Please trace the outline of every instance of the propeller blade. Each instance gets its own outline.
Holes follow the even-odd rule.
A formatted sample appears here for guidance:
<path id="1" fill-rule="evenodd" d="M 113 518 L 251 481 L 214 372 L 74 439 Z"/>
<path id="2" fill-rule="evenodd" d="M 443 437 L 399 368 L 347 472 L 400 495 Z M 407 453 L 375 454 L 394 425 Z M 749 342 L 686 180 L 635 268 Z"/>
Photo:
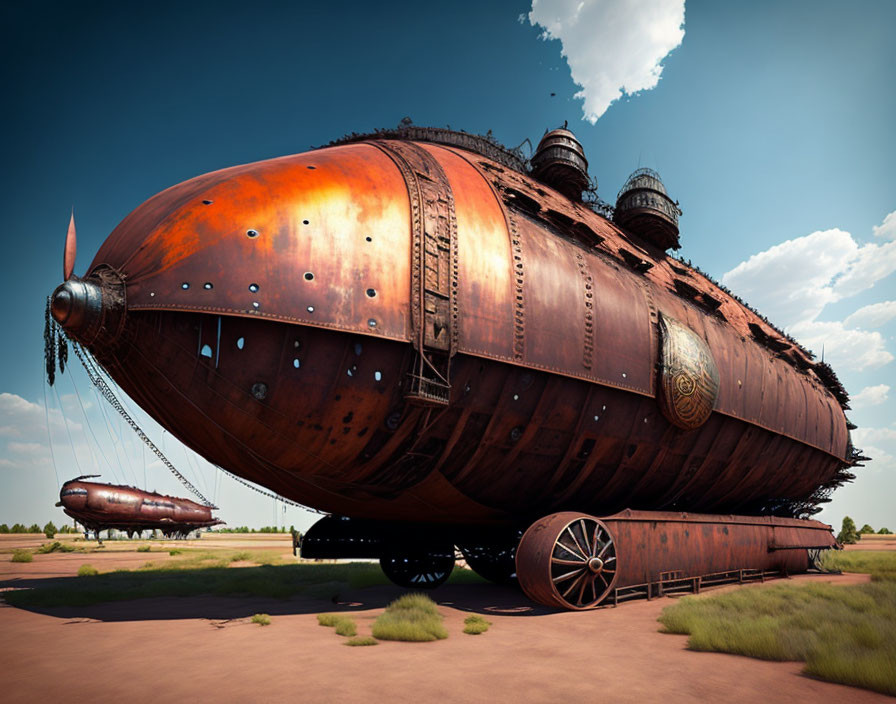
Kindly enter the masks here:
<path id="1" fill-rule="evenodd" d="M 68 228 L 65 244 L 64 253 L 64 281 L 68 281 L 72 275 L 75 262 L 77 244 L 76 241 L 76 231 L 73 210 Z"/>

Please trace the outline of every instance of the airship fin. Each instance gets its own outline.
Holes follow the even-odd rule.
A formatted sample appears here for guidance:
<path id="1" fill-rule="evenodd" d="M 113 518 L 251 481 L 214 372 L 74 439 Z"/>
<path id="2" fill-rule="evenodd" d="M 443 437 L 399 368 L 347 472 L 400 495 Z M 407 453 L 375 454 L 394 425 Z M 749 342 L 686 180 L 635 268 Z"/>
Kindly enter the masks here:
<path id="1" fill-rule="evenodd" d="M 68 281 L 72 275 L 75 262 L 77 244 L 76 241 L 76 232 L 73 209 L 70 220 L 66 237 L 64 252 L 64 281 Z"/>

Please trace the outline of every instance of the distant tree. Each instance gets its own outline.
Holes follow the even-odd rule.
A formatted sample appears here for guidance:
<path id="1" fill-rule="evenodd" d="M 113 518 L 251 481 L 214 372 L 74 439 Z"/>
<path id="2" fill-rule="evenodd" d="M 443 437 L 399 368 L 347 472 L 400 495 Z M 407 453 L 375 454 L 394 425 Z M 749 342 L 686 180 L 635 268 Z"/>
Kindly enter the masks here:
<path id="1" fill-rule="evenodd" d="M 43 531 L 45 535 L 49 539 L 54 538 L 57 531 L 56 527 L 52 521 L 49 521 L 44 527 Z"/>
<path id="2" fill-rule="evenodd" d="M 4 524 L 0 524 L 0 534 L 7 534 L 11 531 L 10 530 L 7 524 L 3 523 Z"/>
<path id="3" fill-rule="evenodd" d="M 25 526 L 19 523 L 13 525 L 10 533 L 19 534 L 27 532 Z"/>
<path id="4" fill-rule="evenodd" d="M 843 520 L 841 530 L 837 537 L 837 541 L 843 544 L 855 544 L 859 539 L 855 524 L 852 518 L 846 515 Z"/>
<path id="5" fill-rule="evenodd" d="M 882 527 L 878 532 L 878 534 L 884 535 L 888 535 L 892 534 L 890 530 L 886 527 Z"/>
<path id="6" fill-rule="evenodd" d="M 38 524 L 34 523 L 28 528 L 27 532 L 30 533 L 40 533 L 42 532 L 40 527 Z"/>
<path id="7" fill-rule="evenodd" d="M 864 524 L 861 529 L 857 532 L 861 535 L 866 534 L 874 534 L 875 532 L 873 528 L 868 524 Z"/>

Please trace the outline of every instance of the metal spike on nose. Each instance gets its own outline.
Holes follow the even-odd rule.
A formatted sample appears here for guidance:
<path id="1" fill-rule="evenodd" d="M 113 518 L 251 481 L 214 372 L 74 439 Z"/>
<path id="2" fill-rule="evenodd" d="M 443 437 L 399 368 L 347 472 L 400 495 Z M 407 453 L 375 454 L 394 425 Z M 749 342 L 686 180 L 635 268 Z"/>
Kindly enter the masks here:
<path id="1" fill-rule="evenodd" d="M 66 238 L 64 250 L 64 261 L 63 278 L 66 282 L 71 278 L 75 262 L 77 245 L 76 238 L 76 231 L 73 210 L 72 211 Z"/>

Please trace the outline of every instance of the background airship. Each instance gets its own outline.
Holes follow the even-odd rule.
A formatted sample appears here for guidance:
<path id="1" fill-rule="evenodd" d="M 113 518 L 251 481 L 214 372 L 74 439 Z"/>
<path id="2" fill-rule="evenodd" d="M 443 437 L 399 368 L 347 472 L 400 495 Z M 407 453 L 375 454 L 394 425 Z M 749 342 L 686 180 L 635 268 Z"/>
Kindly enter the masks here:
<path id="1" fill-rule="evenodd" d="M 184 536 L 195 530 L 221 524 L 220 520 L 212 516 L 212 507 L 186 499 L 145 491 L 132 487 L 87 481 L 91 476 L 87 475 L 64 482 L 60 490 L 60 499 L 56 506 L 63 507 L 64 512 L 89 530 L 94 531 L 99 539 L 99 532 L 108 529 L 125 531 L 132 536 L 144 530 L 158 530 L 166 536 Z"/>
<path id="2" fill-rule="evenodd" d="M 547 133 L 529 163 L 487 138 L 447 130 L 406 127 L 348 138 L 323 149 L 214 172 L 172 187 L 135 209 L 110 235 L 83 278 L 72 277 L 74 234 L 66 242 L 65 283 L 52 294 L 51 314 L 68 335 L 87 349 L 129 395 L 174 435 L 215 464 L 301 503 L 332 513 L 307 534 L 302 554 L 323 557 L 377 557 L 394 582 L 433 587 L 450 573 L 457 544 L 475 569 L 498 581 L 517 573 L 526 594 L 544 603 L 578 610 L 623 591 L 699 583 L 701 577 L 807 569 L 810 550 L 834 544 L 828 526 L 804 519 L 848 474 L 855 457 L 843 409 L 848 398 L 831 370 L 695 269 L 665 254 L 678 246 L 678 209 L 654 171 L 633 173 L 611 210 L 592 197 L 584 152 L 565 128 Z"/>

